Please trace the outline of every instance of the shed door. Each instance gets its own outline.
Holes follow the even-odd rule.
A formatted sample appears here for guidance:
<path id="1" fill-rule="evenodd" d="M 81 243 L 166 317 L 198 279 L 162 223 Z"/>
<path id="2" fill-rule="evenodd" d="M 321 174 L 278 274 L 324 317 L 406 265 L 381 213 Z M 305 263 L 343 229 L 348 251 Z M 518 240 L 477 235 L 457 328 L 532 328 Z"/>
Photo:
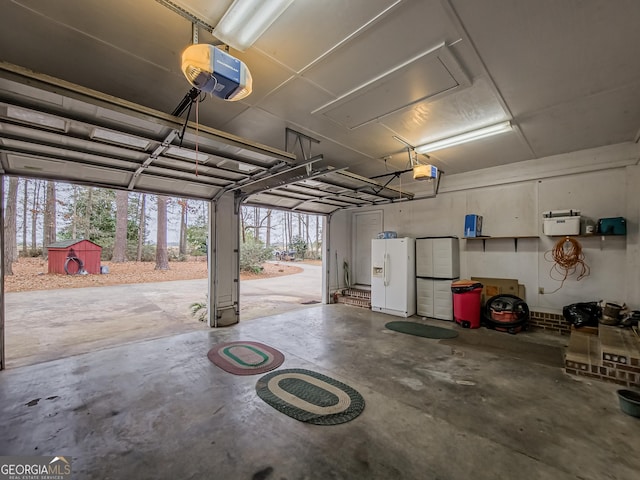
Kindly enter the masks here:
<path id="1" fill-rule="evenodd" d="M 353 252 L 352 256 L 354 265 L 353 266 L 354 277 L 353 283 L 361 285 L 371 285 L 371 242 L 383 228 L 383 213 L 381 209 L 375 211 L 356 213 L 354 215 L 354 235 Z"/>

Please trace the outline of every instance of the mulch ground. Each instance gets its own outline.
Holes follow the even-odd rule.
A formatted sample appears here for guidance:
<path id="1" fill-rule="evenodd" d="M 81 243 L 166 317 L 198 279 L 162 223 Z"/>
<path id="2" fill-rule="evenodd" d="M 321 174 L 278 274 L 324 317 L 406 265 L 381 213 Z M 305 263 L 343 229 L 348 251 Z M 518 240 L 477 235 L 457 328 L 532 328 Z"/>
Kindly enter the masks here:
<path id="1" fill-rule="evenodd" d="M 47 261 L 41 258 L 21 258 L 12 265 L 14 274 L 5 276 L 5 292 L 17 292 L 39 290 L 78 288 L 139 283 L 150 283 L 166 281 L 201 279 L 207 278 L 207 263 L 205 257 L 195 257 L 199 260 L 194 260 L 182 262 L 169 262 L 170 269 L 165 271 L 154 270 L 155 262 L 130 262 L 120 263 L 104 262 L 100 264 L 108 267 L 109 274 L 80 275 L 48 274 L 48 266 Z M 245 280 L 273 277 L 298 273 L 303 270 L 292 262 L 270 262 L 263 265 L 263 271 L 259 274 L 254 273 L 242 272 L 240 279 Z"/>

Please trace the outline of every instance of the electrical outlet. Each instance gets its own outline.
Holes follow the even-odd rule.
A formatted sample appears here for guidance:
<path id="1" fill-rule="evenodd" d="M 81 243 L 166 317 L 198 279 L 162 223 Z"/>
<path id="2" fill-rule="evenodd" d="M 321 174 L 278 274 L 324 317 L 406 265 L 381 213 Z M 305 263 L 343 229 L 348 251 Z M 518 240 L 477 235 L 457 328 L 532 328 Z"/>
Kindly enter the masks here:
<path id="1" fill-rule="evenodd" d="M 540 294 L 544 294 L 544 287 L 539 287 L 538 289 L 538 293 Z"/>

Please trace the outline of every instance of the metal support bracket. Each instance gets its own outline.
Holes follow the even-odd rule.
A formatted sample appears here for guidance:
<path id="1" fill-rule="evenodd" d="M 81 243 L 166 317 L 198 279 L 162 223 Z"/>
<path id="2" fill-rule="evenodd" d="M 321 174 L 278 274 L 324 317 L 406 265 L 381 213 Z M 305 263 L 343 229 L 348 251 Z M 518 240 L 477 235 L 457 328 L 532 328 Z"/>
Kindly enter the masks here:
<path id="1" fill-rule="evenodd" d="M 290 153 L 294 153 L 293 150 L 298 143 L 304 160 L 308 160 L 311 156 L 311 147 L 313 143 L 319 144 L 320 141 L 304 134 L 300 132 L 294 130 L 287 127 L 285 130 L 285 151 Z M 289 141 L 290 135 L 294 137 L 293 145 L 291 150 L 289 150 Z M 307 146 L 307 151 L 305 150 L 305 146 Z M 303 139 L 305 142 L 303 145 Z"/>
<path id="2" fill-rule="evenodd" d="M 204 20 L 199 17 L 194 13 L 187 10 L 181 6 L 174 2 L 170 0 L 156 0 L 157 2 L 171 10 L 179 15 L 195 24 L 199 25 L 208 31 L 213 33 L 214 26 L 210 25 Z"/>
<path id="3" fill-rule="evenodd" d="M 129 190 L 133 190 L 139 177 L 144 171 L 151 163 L 165 152 L 171 145 L 174 139 L 178 136 L 179 132 L 173 128 L 159 146 L 155 148 L 153 152 L 149 156 L 136 170 L 133 174 L 127 187 Z"/>

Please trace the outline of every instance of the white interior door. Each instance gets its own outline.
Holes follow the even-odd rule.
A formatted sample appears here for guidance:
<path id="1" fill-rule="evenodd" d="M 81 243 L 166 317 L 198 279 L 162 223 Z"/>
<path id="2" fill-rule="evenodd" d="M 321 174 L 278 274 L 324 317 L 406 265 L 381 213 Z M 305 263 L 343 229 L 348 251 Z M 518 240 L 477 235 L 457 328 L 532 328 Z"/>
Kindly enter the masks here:
<path id="1" fill-rule="evenodd" d="M 353 262 L 352 270 L 353 278 L 353 283 L 357 285 L 371 285 L 371 240 L 376 238 L 377 234 L 383 230 L 383 214 L 382 210 L 377 210 L 368 212 L 354 213 L 354 219 L 353 252 L 352 256 Z"/>

